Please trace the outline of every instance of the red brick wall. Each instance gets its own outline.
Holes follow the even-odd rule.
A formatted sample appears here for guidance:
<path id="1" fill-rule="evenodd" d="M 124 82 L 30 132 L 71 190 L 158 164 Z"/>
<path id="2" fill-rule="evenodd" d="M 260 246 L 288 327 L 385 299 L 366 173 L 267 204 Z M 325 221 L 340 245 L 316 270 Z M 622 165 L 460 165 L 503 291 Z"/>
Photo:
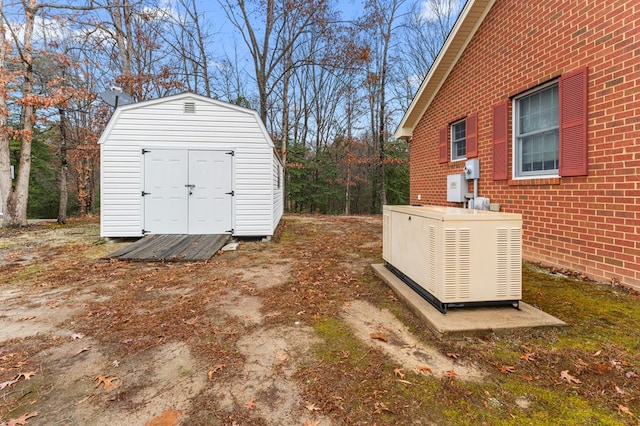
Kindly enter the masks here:
<path id="1" fill-rule="evenodd" d="M 502 211 L 517 212 L 523 215 L 524 258 L 585 273 L 595 279 L 607 282 L 612 280 L 640 289 L 640 1 L 602 0 L 587 2 L 580 0 L 524 1 L 514 0 L 497 0 L 414 131 L 411 143 L 411 203 L 446 205 L 446 175 L 463 172 L 464 162 L 438 163 L 438 132 L 440 128 L 472 113 L 478 113 L 478 156 L 480 163 L 479 195 L 501 204 Z M 492 106 L 519 93 L 584 66 L 588 67 L 588 176 L 518 181 L 494 181 L 492 177 Z M 511 134 L 512 107 L 509 103 L 509 138 Z M 511 177 L 511 142 L 509 159 Z"/>

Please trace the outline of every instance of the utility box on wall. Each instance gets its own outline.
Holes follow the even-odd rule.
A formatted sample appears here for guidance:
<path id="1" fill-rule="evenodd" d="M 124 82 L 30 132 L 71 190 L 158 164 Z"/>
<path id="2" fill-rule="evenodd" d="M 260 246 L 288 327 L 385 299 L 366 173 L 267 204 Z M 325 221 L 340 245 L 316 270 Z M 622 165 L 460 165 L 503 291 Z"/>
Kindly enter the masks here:
<path id="1" fill-rule="evenodd" d="M 467 183 L 463 174 L 456 174 L 452 175 L 447 175 L 447 202 L 464 202 L 468 187 L 467 188 Z"/>
<path id="2" fill-rule="evenodd" d="M 415 291 L 444 313 L 448 307 L 503 304 L 518 306 L 521 297 L 522 227 L 522 215 L 513 213 L 501 213 L 440 206 L 385 206 L 383 213 L 383 258 L 387 263 L 387 267 L 402 279 Z"/>

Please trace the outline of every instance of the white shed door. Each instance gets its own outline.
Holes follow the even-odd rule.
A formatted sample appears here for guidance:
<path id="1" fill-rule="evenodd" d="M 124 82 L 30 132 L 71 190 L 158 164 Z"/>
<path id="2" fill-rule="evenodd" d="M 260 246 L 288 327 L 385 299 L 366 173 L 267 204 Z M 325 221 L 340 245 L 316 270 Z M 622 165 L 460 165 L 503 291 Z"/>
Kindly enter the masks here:
<path id="1" fill-rule="evenodd" d="M 222 234 L 230 232 L 232 225 L 232 178 L 231 155 L 223 151 L 193 151 L 189 152 L 189 184 L 192 185 L 189 198 L 189 216 L 188 221 L 190 234 Z"/>
<path id="2" fill-rule="evenodd" d="M 232 159 L 230 155 L 222 151 L 151 149 L 144 154 L 144 229 L 146 233 L 157 234 L 221 234 L 230 232 L 232 228 Z"/>
<path id="3" fill-rule="evenodd" d="M 144 216 L 145 220 L 144 231 L 153 234 L 188 234 L 187 216 L 188 212 L 188 188 L 184 186 L 188 181 L 188 150 L 149 150 L 144 155 Z"/>

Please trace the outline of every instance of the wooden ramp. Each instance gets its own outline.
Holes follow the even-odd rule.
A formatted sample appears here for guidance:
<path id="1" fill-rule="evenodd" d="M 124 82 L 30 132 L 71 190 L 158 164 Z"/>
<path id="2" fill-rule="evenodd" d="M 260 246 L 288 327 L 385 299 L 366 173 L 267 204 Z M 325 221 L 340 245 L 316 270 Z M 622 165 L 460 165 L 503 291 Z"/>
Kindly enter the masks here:
<path id="1" fill-rule="evenodd" d="M 146 236 L 108 255 L 107 258 L 117 258 L 121 260 L 142 261 L 199 261 L 208 260 L 220 250 L 225 244 L 229 238 L 229 234 L 215 235 L 165 235 L 160 234 Z"/>

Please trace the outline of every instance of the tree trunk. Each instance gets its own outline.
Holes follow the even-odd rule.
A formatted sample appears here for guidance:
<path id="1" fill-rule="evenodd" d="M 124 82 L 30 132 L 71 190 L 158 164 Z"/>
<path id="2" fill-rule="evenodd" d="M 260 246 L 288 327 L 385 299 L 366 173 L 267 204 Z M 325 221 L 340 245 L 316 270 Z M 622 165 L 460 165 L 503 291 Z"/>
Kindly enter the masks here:
<path id="1" fill-rule="evenodd" d="M 121 63 L 121 75 L 123 78 L 123 91 L 130 96 L 135 96 L 132 75 L 133 41 L 132 38 L 131 18 L 130 16 L 131 12 L 128 0 L 114 0 L 112 6 L 108 9 L 111 15 L 115 30 L 115 36 Z"/>
<path id="2" fill-rule="evenodd" d="M 31 144 L 33 136 L 33 124 L 35 117 L 34 105 L 26 101 L 22 108 L 21 125 L 20 135 L 21 139 L 20 154 L 15 186 L 9 194 L 7 202 L 7 209 L 4 216 L 4 224 L 10 226 L 27 226 L 27 212 L 29 180 L 31 165 Z M 24 3 L 25 13 L 24 38 L 21 57 L 23 69 L 22 76 L 23 80 L 22 91 L 23 98 L 27 99 L 33 95 L 34 78 L 33 67 L 33 48 L 32 43 L 35 20 L 37 9 L 37 0 L 29 0 Z"/>
<path id="3" fill-rule="evenodd" d="M 61 169 L 60 170 L 60 187 L 59 210 L 57 221 L 60 224 L 65 224 L 67 220 L 68 196 L 68 184 L 67 186 L 68 177 L 67 139 L 68 137 L 67 131 L 66 114 L 64 108 L 59 108 L 61 141 L 60 152 Z"/>
<path id="4" fill-rule="evenodd" d="M 7 203 L 12 187 L 9 141 L 8 122 L 8 118 L 7 99 L 8 95 L 6 83 L 0 86 L 0 213 L 4 213 L 0 218 L 0 223 L 5 224 L 8 218 L 7 214 L 8 208 Z M 4 25 L 4 19 L 0 19 L 0 78 L 6 81 L 8 72 L 5 67 L 7 51 L 6 33 Z M 3 16 L 3 0 L 0 0 L 0 15 Z"/>

